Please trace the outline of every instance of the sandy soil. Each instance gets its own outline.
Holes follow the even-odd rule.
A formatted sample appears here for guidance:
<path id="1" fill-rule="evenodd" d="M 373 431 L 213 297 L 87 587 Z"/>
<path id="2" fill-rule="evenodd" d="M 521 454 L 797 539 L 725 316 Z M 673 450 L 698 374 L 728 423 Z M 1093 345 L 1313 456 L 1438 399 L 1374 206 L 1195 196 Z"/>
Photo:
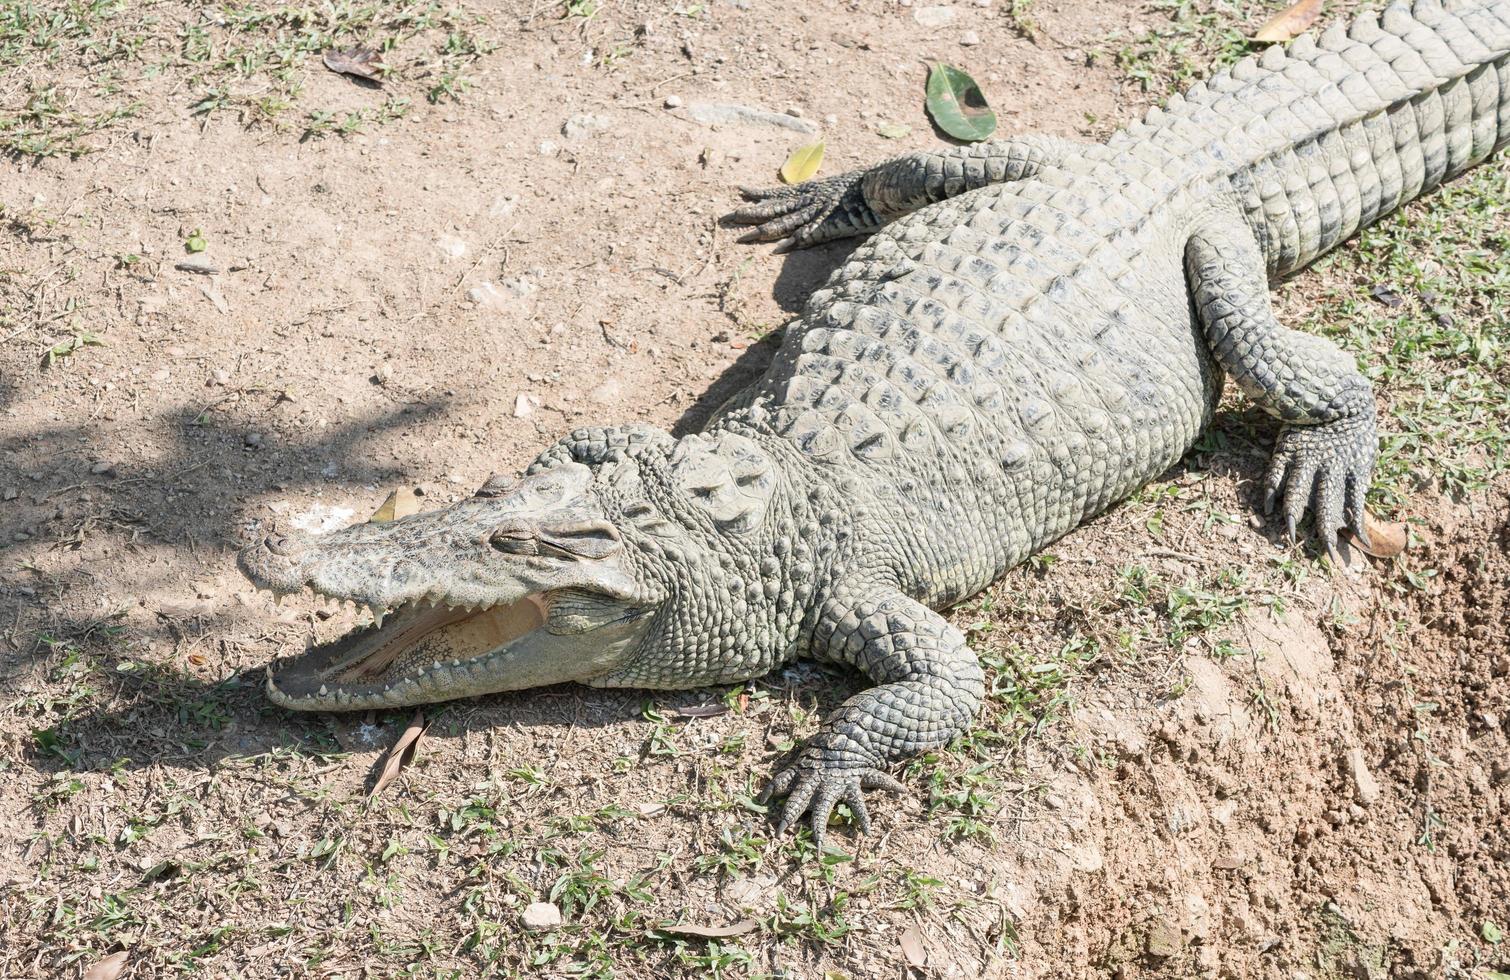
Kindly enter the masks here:
<path id="1" fill-rule="evenodd" d="M 426 102 L 424 69 L 364 87 L 306 60 L 299 103 L 343 114 L 412 98 L 405 118 L 323 137 L 187 109 L 197 97 L 183 70 L 130 73 L 138 115 L 94 137 L 90 155 L 3 163 L 0 379 L 0 976 L 73 976 L 111 950 L 129 950 L 128 976 L 685 975 L 1111 977 L 1486 977 L 1510 967 L 1490 928 L 1510 929 L 1510 542 L 1505 481 L 1456 501 L 1428 494 L 1411 506 L 1428 551 L 1341 581 L 1248 522 L 1260 453 L 1216 453 L 1160 482 L 1205 503 L 1170 509 L 1156 541 L 1145 502 L 1113 513 L 957 613 L 992 662 L 998 691 L 972 740 L 908 770 L 916 794 L 887 809 L 870 841 L 834 832 L 853 859 L 808 862 L 747 803 L 782 748 L 856 682 L 812 669 L 787 672 L 729 697 L 739 710 L 708 718 L 677 715 L 725 692 L 655 695 L 565 688 L 449 706 L 435 718 L 414 764 L 371 808 L 364 803 L 381 753 L 410 718 L 290 716 L 261 699 L 257 678 L 269 659 L 350 622 L 272 606 L 239 579 L 233 551 L 267 519 L 334 525 L 366 516 L 394 486 L 419 486 L 426 506 L 456 499 L 582 422 L 639 420 L 690 428 L 770 357 L 771 334 L 848 251 L 842 244 L 787 256 L 736 243 L 714 220 L 736 202 L 736 185 L 771 183 L 786 153 L 812 137 L 772 125 L 702 125 L 688 117 L 693 103 L 734 103 L 790 113 L 824 133 L 829 174 L 938 142 L 921 108 L 926 61 L 941 57 L 971 69 L 1000 110 L 1002 131 L 1101 137 L 1147 102 L 1114 55 L 1163 14 L 1126 5 L 1034 1 L 1030 31 L 1000 0 L 960 4 L 935 28 L 894 3 L 715 3 L 709 8 L 616 4 L 583 21 L 555 7 L 470 3 L 493 50 L 469 63 L 460 101 Z M 1252 603 L 1159 656 L 1077 655 L 1079 637 L 1106 639 L 1162 614 L 1129 599 L 1119 569 L 1134 561 L 1172 579 L 1234 561 L 1273 569 L 1282 553 L 1299 564 L 1267 608 Z M 656 932 L 666 922 L 724 925 L 750 918 L 756 930 L 713 940 Z M 538 899 L 563 908 L 563 930 L 527 934 L 519 910 Z M 165 37 L 199 17 L 187 4 L 146 4 Z M 881 122 L 912 127 L 901 140 L 878 136 Z M 197 259 L 183 245 L 197 229 L 208 245 Z M 50 358 L 70 337 L 98 340 Z"/>

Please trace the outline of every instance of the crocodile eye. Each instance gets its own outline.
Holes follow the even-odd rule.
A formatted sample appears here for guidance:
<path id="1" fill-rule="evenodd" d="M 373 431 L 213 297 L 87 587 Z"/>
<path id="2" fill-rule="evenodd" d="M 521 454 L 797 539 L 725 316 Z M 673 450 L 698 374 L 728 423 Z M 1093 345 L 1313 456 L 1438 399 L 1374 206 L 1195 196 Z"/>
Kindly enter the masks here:
<path id="1" fill-rule="evenodd" d="M 534 556 L 539 554 L 538 542 L 534 535 L 510 530 L 501 530 L 493 533 L 488 540 L 492 548 L 500 553 L 519 556 Z"/>
<path id="2" fill-rule="evenodd" d="M 764 471 L 756 471 L 736 476 L 736 484 L 741 487 L 749 487 L 759 482 L 764 475 Z"/>

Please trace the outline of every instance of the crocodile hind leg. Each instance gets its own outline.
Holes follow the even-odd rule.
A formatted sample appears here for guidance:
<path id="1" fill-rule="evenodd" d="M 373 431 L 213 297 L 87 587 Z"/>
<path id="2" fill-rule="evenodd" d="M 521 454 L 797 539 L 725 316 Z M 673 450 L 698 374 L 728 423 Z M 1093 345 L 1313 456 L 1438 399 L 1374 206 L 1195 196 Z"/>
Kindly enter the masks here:
<path id="1" fill-rule="evenodd" d="M 1281 497 L 1288 535 L 1294 541 L 1296 525 L 1310 504 L 1316 531 L 1336 563 L 1336 535 L 1345 525 L 1367 545 L 1363 506 L 1377 456 L 1375 403 L 1370 385 L 1352 359 L 1327 340 L 1280 326 L 1272 312 L 1263 257 L 1247 224 L 1238 216 L 1226 211 L 1220 219 L 1194 232 L 1185 249 L 1186 272 L 1199 318 L 1211 349 L 1221 366 L 1259 406 L 1283 422 L 1265 482 L 1265 511 L 1270 512 Z"/>
<path id="2" fill-rule="evenodd" d="M 1076 143 L 1056 137 L 1029 135 L 1010 139 L 901 156 L 867 169 L 785 187 L 740 190 L 751 203 L 725 216 L 731 224 L 756 226 L 739 240 L 743 242 L 780 240 L 782 250 L 873 232 L 886 223 L 925 206 L 991 184 L 1023 179 L 1079 150 Z"/>
<path id="3" fill-rule="evenodd" d="M 862 790 L 876 787 L 900 793 L 905 787 L 886 771 L 892 763 L 946 744 L 972 722 L 984 694 L 983 672 L 964 638 L 937 613 L 895 591 L 858 601 L 830 600 L 823 612 L 813 641 L 817 656 L 855 666 L 879 685 L 849 698 L 779 772 L 762 795 L 762 800 L 786 794 L 778 834 L 808 812 L 815 841 L 820 851 L 832 807 L 841 802 L 848 804 L 862 833 L 868 833 L 869 819 Z"/>

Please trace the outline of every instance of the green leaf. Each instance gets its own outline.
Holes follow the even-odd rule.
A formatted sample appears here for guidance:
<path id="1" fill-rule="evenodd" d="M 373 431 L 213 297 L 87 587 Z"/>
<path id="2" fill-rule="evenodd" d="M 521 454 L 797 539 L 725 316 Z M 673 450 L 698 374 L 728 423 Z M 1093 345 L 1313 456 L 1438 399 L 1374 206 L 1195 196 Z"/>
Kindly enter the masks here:
<path id="1" fill-rule="evenodd" d="M 825 148 L 824 141 L 798 148 L 792 152 L 781 167 L 780 176 L 784 183 L 795 184 L 811 179 L 817 172 L 821 164 Z"/>
<path id="2" fill-rule="evenodd" d="M 192 254 L 204 252 L 207 247 L 207 242 L 200 229 L 195 228 L 185 242 L 185 247 L 188 252 Z"/>
<path id="3" fill-rule="evenodd" d="M 996 115 L 987 105 L 976 82 L 962 70 L 944 63 L 935 63 L 930 71 L 926 86 L 926 107 L 936 123 L 945 133 L 962 141 L 975 142 L 987 139 L 996 129 Z"/>
<path id="4" fill-rule="evenodd" d="M 50 366 L 61 359 L 69 356 L 87 346 L 105 346 L 105 341 L 100 335 L 87 331 L 81 331 L 73 336 L 52 346 L 46 353 L 44 360 L 45 366 Z"/>
<path id="5" fill-rule="evenodd" d="M 876 127 L 877 134 L 888 139 L 899 139 L 904 138 L 911 133 L 911 127 L 905 124 L 899 123 L 883 123 Z"/>
<path id="6" fill-rule="evenodd" d="M 1483 939 L 1490 944 L 1498 945 L 1503 941 L 1504 937 L 1503 930 L 1493 920 L 1485 920 L 1481 926 L 1481 934 Z"/>

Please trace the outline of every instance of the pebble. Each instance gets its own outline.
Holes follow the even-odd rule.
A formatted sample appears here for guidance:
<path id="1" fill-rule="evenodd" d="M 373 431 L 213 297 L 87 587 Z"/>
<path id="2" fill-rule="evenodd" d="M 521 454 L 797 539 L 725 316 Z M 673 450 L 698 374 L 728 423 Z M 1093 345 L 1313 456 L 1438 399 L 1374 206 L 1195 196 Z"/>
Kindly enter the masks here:
<path id="1" fill-rule="evenodd" d="M 539 142 L 537 149 L 540 155 L 545 156 L 552 156 L 558 151 L 558 144 L 551 140 L 543 140 Z"/>
<path id="2" fill-rule="evenodd" d="M 681 107 L 684 103 L 682 97 L 674 94 L 666 97 L 664 101 L 664 106 L 669 109 L 673 109 Z"/>
<path id="3" fill-rule="evenodd" d="M 521 923 L 526 930 L 534 932 L 549 931 L 560 927 L 562 923 L 562 915 L 559 907 L 552 903 L 542 902 L 537 902 L 529 905 L 525 908 L 521 916 Z"/>
<path id="4" fill-rule="evenodd" d="M 257 448 L 263 445 L 264 436 L 257 432 L 249 432 L 244 437 L 244 444 L 250 448 Z"/>
<path id="5" fill-rule="evenodd" d="M 114 464 L 108 461 L 102 460 L 96 462 L 91 466 L 90 471 L 91 475 L 113 476 L 117 473 Z"/>
<path id="6" fill-rule="evenodd" d="M 524 418 L 534 413 L 540 404 L 539 398 L 533 395 L 525 393 L 519 393 L 516 397 L 513 413 L 515 418 Z"/>
<path id="7" fill-rule="evenodd" d="M 981 43 L 981 39 L 977 32 L 973 31 L 965 31 L 959 38 L 960 45 L 965 46 L 974 46 Z"/>
<path id="8" fill-rule="evenodd" d="M 782 128 L 808 135 L 816 135 L 819 131 L 818 125 L 812 121 L 781 113 L 735 104 L 692 103 L 687 109 L 687 115 L 694 121 L 704 125 L 746 125 Z"/>
<path id="9" fill-rule="evenodd" d="M 1168 922 L 1156 922 L 1150 928 L 1145 939 L 1145 951 L 1149 958 L 1159 960 L 1171 958 L 1181 951 L 1181 940 L 1179 931 Z"/>
<path id="10" fill-rule="evenodd" d="M 567 120 L 562 128 L 562 133 L 567 139 L 575 141 L 585 139 L 598 132 L 606 131 L 612 128 L 612 120 L 605 116 L 588 113 L 574 115 Z"/>
<path id="11" fill-rule="evenodd" d="M 442 235 L 435 242 L 436 247 L 450 258 L 459 258 L 466 253 L 468 246 L 462 239 L 449 235 Z"/>
<path id="12" fill-rule="evenodd" d="M 915 8 L 913 12 L 913 19 L 921 26 L 928 28 L 942 28 L 952 23 L 955 18 L 955 11 L 953 7 L 947 6 L 925 6 Z"/>

